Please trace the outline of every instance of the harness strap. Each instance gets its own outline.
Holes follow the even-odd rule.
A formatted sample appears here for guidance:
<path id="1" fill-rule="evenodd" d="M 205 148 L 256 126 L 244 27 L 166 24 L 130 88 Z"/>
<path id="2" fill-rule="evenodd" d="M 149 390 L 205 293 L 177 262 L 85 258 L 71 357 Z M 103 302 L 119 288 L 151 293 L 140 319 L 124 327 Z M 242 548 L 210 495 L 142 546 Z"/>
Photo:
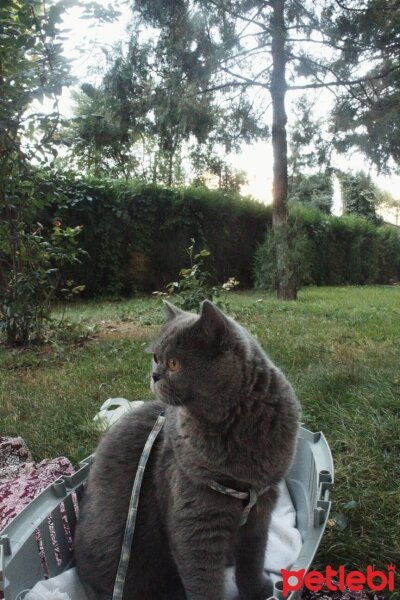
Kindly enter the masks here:
<path id="1" fill-rule="evenodd" d="M 138 508 L 139 496 L 145 469 L 150 453 L 152 447 L 165 422 L 165 417 L 163 411 L 158 417 L 148 437 L 141 455 L 136 473 L 131 495 L 121 552 L 112 596 L 112 600 L 122 600 L 126 575 L 129 561 Z M 250 511 L 257 501 L 259 496 L 266 492 L 271 487 L 269 486 L 258 492 L 252 488 L 247 492 L 238 491 L 223 485 L 213 480 L 209 480 L 207 485 L 214 490 L 241 500 L 249 500 L 244 508 L 241 517 L 239 525 L 244 525 L 247 521 Z"/>
<path id="2" fill-rule="evenodd" d="M 213 480 L 209 480 L 208 483 L 209 487 L 216 491 L 235 498 L 243 500 L 248 500 L 248 502 L 244 508 L 240 519 L 239 526 L 244 525 L 247 521 L 250 512 L 253 507 L 256 503 L 259 497 L 267 491 L 271 487 L 268 486 L 259 492 L 252 488 L 248 492 L 244 492 L 238 491 L 223 485 Z"/>
<path id="3" fill-rule="evenodd" d="M 140 490 L 143 478 L 145 467 L 149 457 L 151 449 L 156 439 L 164 424 L 165 418 L 164 413 L 161 413 L 153 427 L 142 452 L 136 473 L 131 495 L 127 519 L 118 568 L 113 591 L 112 600 L 122 600 L 127 569 L 129 561 L 132 542 L 136 521 L 139 499 Z"/>

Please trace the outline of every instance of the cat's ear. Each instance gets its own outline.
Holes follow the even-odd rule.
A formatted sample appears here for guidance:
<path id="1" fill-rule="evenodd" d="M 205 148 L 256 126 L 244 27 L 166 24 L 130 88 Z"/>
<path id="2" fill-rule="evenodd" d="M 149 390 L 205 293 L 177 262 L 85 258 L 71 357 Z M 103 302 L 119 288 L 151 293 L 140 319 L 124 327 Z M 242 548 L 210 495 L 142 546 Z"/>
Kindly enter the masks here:
<path id="1" fill-rule="evenodd" d="M 172 304 L 165 300 L 163 300 L 165 311 L 166 318 L 167 322 L 171 321 L 174 319 L 178 318 L 178 317 L 186 314 L 185 311 L 184 311 Z"/>
<path id="2" fill-rule="evenodd" d="M 207 299 L 202 304 L 198 324 L 204 336 L 210 341 L 222 346 L 228 335 L 229 329 L 228 321 L 220 309 Z"/>

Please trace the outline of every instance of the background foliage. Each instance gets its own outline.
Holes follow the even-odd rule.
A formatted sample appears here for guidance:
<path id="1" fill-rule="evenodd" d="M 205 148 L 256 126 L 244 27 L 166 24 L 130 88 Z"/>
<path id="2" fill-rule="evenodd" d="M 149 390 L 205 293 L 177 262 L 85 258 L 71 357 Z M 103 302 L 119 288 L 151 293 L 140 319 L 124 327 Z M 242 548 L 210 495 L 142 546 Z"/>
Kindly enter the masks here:
<path id="1" fill-rule="evenodd" d="M 341 217 L 329 216 L 315 208 L 298 205 L 291 208 L 290 216 L 291 254 L 292 258 L 291 269 L 296 275 L 298 285 L 334 285 L 386 283 L 400 279 L 400 229 L 390 225 L 377 225 L 361 216 L 345 215 Z M 276 264 L 271 255 L 274 251 L 273 240 L 268 230 L 264 242 L 258 247 L 255 258 L 255 284 L 259 287 L 274 287 L 276 283 Z"/>
<path id="2" fill-rule="evenodd" d="M 55 290 L 62 279 L 60 268 L 76 259 L 78 253 L 73 240 L 78 230 L 44 227 L 37 219 L 39 212 L 45 208 L 55 190 L 50 180 L 43 176 L 43 171 L 57 153 L 54 138 L 59 122 L 58 98 L 63 86 L 71 83 L 68 60 L 62 55 L 62 12 L 72 1 L 51 2 L 48 6 L 38 0 L 23 2 L 16 0 L 4 0 L 0 7 L 0 330 L 6 331 L 8 344 L 25 344 L 42 337 L 44 322 L 49 318 Z M 52 108 L 46 111 L 41 105 L 45 99 Z M 42 171 L 37 168 L 40 163 Z"/>
<path id="3" fill-rule="evenodd" d="M 364 173 L 339 173 L 346 213 L 362 215 L 368 220 L 330 218 L 332 191 L 331 143 L 321 119 L 313 121 L 314 103 L 303 95 L 296 105 L 297 120 L 290 129 L 289 198 L 292 208 L 288 229 L 285 190 L 275 234 L 271 234 L 271 209 L 238 196 L 244 173 L 234 172 L 220 152 L 239 149 L 242 144 L 269 136 L 264 117 L 266 95 L 273 92 L 271 65 L 256 74 L 257 61 L 270 55 L 276 29 L 270 27 L 274 6 L 283 8 L 281 25 L 290 22 L 292 34 L 287 38 L 288 82 L 293 90 L 323 87 L 333 75 L 341 95 L 334 126 L 344 135 L 338 138 L 347 149 L 346 118 L 354 120 L 343 85 L 355 87 L 351 98 L 359 103 L 368 88 L 378 85 L 377 73 L 396 86 L 393 96 L 387 86 L 381 90 L 394 101 L 398 95 L 397 11 L 388 20 L 378 19 L 378 31 L 370 27 L 379 11 L 379 0 L 368 0 L 364 8 L 351 11 L 329 3 L 322 12 L 285 0 L 260 8 L 258 2 L 237 2 L 237 13 L 218 0 L 174 3 L 152 2 L 133 3 L 128 42 L 111 48 L 100 85 L 82 81 L 74 119 L 62 119 L 58 100 L 63 88 L 72 84 L 70 61 L 63 53 L 65 10 L 79 4 L 82 18 L 93 17 L 98 23 L 115 19 L 115 9 L 72 0 L 3 0 L 0 9 L 0 324 L 11 344 L 26 343 L 43 336 L 43 323 L 49 318 L 54 294 L 70 295 L 86 286 L 88 295 L 116 295 L 160 289 L 177 278 L 187 259 L 185 248 L 196 238 L 194 253 L 206 248 L 211 254 L 208 267 L 211 286 L 224 283 L 230 276 L 239 280 L 244 288 L 253 285 L 253 257 L 267 230 L 265 241 L 257 252 L 255 275 L 257 284 L 288 288 L 282 298 L 294 297 L 300 284 L 388 282 L 398 277 L 398 232 L 377 227 L 376 204 L 387 201 Z M 314 62 L 313 39 L 302 39 L 305 31 L 324 32 L 331 56 Z M 357 73 L 358 60 L 373 59 L 375 68 L 364 85 L 350 81 Z M 190 163 L 194 188 L 177 188 L 185 179 L 185 161 Z M 97 179 L 82 179 L 62 171 L 62 166 L 92 175 Z M 218 179 L 219 192 L 209 192 L 204 186 L 211 174 Z M 261 93 L 257 103 L 246 94 L 250 88 Z M 138 25 L 154 32 L 154 36 L 141 36 Z M 71 154 L 59 156 L 61 146 L 70 146 Z M 378 104 L 370 98 L 369 120 Z M 156 187 L 156 182 L 174 185 L 176 189 Z M 75 237 L 79 232 L 85 261 Z M 296 85 L 298 78 L 308 78 L 310 83 Z M 393 144 L 389 154 L 396 160 Z M 129 181 L 133 176 L 143 183 Z"/>
<path id="4" fill-rule="evenodd" d="M 168 283 L 178 280 L 180 269 L 191 266 L 186 249 L 196 240 L 194 253 L 207 249 L 211 254 L 207 259 L 210 285 L 223 284 L 232 276 L 239 280 L 241 288 L 248 288 L 255 284 L 262 287 L 274 287 L 277 283 L 275 242 L 271 232 L 271 208 L 248 198 L 200 187 L 174 189 L 124 180 L 80 179 L 71 174 L 53 173 L 52 178 L 59 192 L 49 207 L 36 215 L 44 223 L 59 221 L 72 227 L 83 226 L 78 241 L 87 255 L 78 263 L 65 267 L 65 277 L 86 285 L 84 293 L 88 296 L 112 295 L 129 295 L 136 292 L 163 290 Z M 290 211 L 289 244 L 291 250 L 289 271 L 299 285 L 333 285 L 387 283 L 400 279 L 400 230 L 393 226 L 376 224 L 373 220 L 350 214 L 339 217 L 331 216 L 315 207 L 312 202 L 292 203 Z"/>
<path id="5" fill-rule="evenodd" d="M 195 253 L 207 248 L 211 253 L 206 269 L 210 272 L 210 283 L 225 283 L 229 277 L 236 277 L 245 288 L 252 285 L 252 262 L 257 243 L 262 241 L 267 224 L 271 223 L 271 208 L 253 200 L 242 198 L 236 194 L 230 195 L 218 190 L 211 191 L 200 187 L 173 189 L 160 186 L 117 180 L 95 179 L 77 179 L 73 175 L 57 174 L 57 186 L 63 192 L 41 216 L 44 221 L 57 219 L 62 223 L 68 222 L 71 226 L 83 226 L 79 242 L 88 255 L 82 265 L 70 271 L 71 278 L 85 282 L 87 295 L 107 295 L 129 294 L 139 291 L 150 291 L 161 290 L 170 282 L 176 280 L 182 267 L 190 266 L 186 250 L 191 244 L 192 237 L 196 240 Z"/>

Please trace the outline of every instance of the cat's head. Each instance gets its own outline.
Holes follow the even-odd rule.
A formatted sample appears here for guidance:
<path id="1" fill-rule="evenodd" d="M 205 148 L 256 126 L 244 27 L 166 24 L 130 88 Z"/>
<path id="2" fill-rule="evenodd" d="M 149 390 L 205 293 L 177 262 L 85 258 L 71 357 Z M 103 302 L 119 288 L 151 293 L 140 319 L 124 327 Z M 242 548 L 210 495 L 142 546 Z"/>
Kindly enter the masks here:
<path id="1" fill-rule="evenodd" d="M 186 407 L 190 410 L 202 415 L 212 421 L 218 421 L 223 418 L 230 404 L 237 395 L 237 389 L 243 377 L 243 366 L 237 349 L 240 344 L 240 331 L 233 321 L 225 316 L 223 312 L 207 299 L 201 306 L 200 316 L 183 311 L 169 303 L 165 303 L 167 315 L 167 322 L 159 338 L 152 343 L 150 349 L 153 354 L 151 380 L 151 387 L 157 398 L 168 404 Z"/>

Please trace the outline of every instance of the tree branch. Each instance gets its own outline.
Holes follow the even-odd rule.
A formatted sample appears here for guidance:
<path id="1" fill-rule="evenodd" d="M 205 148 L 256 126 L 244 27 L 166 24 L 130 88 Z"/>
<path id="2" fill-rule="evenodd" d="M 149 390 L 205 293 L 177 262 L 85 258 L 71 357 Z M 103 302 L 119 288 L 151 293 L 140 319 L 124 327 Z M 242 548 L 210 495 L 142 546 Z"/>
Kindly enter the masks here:
<path id="1" fill-rule="evenodd" d="M 340 76 L 330 67 L 312 59 L 306 55 L 300 56 L 290 53 L 289 55 L 293 60 L 297 60 L 308 66 L 312 70 L 310 65 L 315 65 L 319 69 L 324 70 L 330 73 L 338 80 L 340 79 Z M 316 72 L 312 71 L 312 74 L 316 77 Z"/>
<path id="2" fill-rule="evenodd" d="M 294 86 L 288 86 L 289 91 L 295 90 L 310 89 L 315 89 L 324 87 L 337 86 L 351 86 L 365 83 L 371 81 L 381 79 L 385 77 L 396 70 L 400 70 L 400 65 L 380 73 L 374 76 L 365 77 L 353 80 L 338 80 L 325 83 L 317 84 L 313 84 Z"/>
<path id="3" fill-rule="evenodd" d="M 339 0 L 335 0 L 336 3 L 341 9 L 346 10 L 350 12 L 361 13 L 365 13 L 366 11 L 366 9 L 362 9 L 350 8 L 346 6 Z"/>
<path id="4" fill-rule="evenodd" d="M 234 61 L 236 61 L 235 66 L 240 63 L 244 60 L 251 58 L 260 54 L 265 54 L 265 48 L 262 48 L 256 47 L 251 49 L 250 49 L 232 56 L 227 59 L 227 63 Z M 229 64 L 227 64 L 226 68 L 230 68 Z"/>
<path id="5" fill-rule="evenodd" d="M 265 85 L 255 80 L 267 69 L 263 69 L 258 75 L 251 79 L 249 78 L 233 72 L 226 68 L 222 67 L 222 70 L 228 74 L 234 77 L 236 77 L 243 81 L 248 83 L 251 85 L 258 85 L 263 86 Z"/>
<path id="6" fill-rule="evenodd" d="M 294 1 L 309 19 L 312 25 L 312 28 L 319 30 L 321 30 L 320 24 L 317 19 L 316 19 L 314 14 L 305 8 L 304 3 L 300 2 L 298 1 L 300 0 L 294 0 Z"/>
<path id="7" fill-rule="evenodd" d="M 299 31 L 299 29 L 303 29 L 308 30 L 314 32 L 316 31 L 322 34 L 322 36 L 326 35 L 330 35 L 322 29 L 321 25 L 312 13 L 306 9 L 305 9 L 304 5 L 297 0 L 293 1 L 302 9 L 305 14 L 310 20 L 310 24 L 305 24 L 301 18 L 301 24 L 287 27 L 285 27 L 286 31 L 292 30 Z"/>
<path id="8" fill-rule="evenodd" d="M 310 38 L 287 38 L 287 41 L 290 42 L 312 43 L 317 44 L 326 45 L 341 51 L 344 50 L 344 46 L 338 46 L 331 42 L 324 40 L 317 40 Z"/>
<path id="9" fill-rule="evenodd" d="M 218 2 L 214 0 L 207 0 L 217 8 L 221 8 L 227 13 L 235 17 L 248 23 L 254 24 L 262 29 L 262 30 L 267 31 L 268 29 L 263 22 L 257 21 L 253 18 L 247 17 L 237 12 L 230 9 L 224 4 Z"/>
<path id="10" fill-rule="evenodd" d="M 268 30 L 262 31 L 254 32 L 243 35 L 239 35 L 241 36 L 237 38 L 240 43 L 243 39 L 249 38 L 247 37 L 255 38 L 255 37 L 267 34 L 270 35 L 270 31 Z M 269 43 L 266 43 L 265 46 L 269 46 L 271 45 L 270 41 Z"/>
<path id="11" fill-rule="evenodd" d="M 240 40 L 243 33 L 247 30 L 251 23 L 250 22 L 246 22 L 242 29 L 238 34 L 237 38 Z M 263 7 L 262 5 L 256 12 L 253 18 L 254 19 L 259 16 L 262 11 Z"/>
<path id="12" fill-rule="evenodd" d="M 224 89 L 241 87 L 245 89 L 251 86 L 254 86 L 268 90 L 270 89 L 269 85 L 263 84 L 259 82 L 254 82 L 250 80 L 247 82 L 242 82 L 234 81 L 216 85 L 214 86 L 208 87 L 202 90 L 200 90 L 194 95 L 198 95 L 215 91 L 219 91 Z"/>

